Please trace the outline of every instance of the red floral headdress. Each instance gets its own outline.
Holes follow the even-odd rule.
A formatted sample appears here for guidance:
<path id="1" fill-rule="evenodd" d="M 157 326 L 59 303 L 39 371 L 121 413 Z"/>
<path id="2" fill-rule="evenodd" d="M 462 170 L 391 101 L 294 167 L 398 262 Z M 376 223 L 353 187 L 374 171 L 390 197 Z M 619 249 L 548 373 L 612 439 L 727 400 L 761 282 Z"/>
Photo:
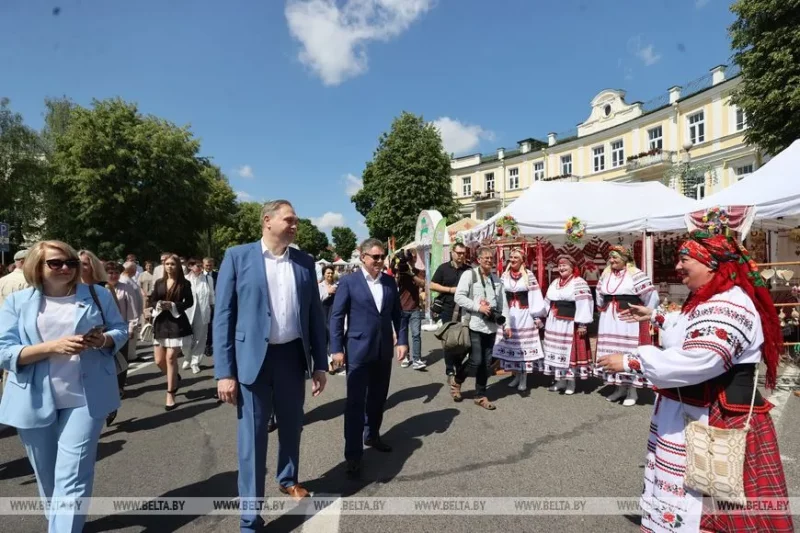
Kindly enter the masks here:
<path id="1" fill-rule="evenodd" d="M 714 270 L 713 279 L 695 292 L 690 294 L 683 306 L 683 311 L 687 313 L 715 295 L 726 291 L 737 285 L 753 300 L 761 321 L 764 338 L 762 353 L 767 368 L 766 383 L 767 388 L 774 389 L 776 382 L 777 370 L 782 340 L 782 333 L 772 298 L 754 262 L 745 248 L 727 234 L 715 234 L 697 230 L 679 247 L 679 255 L 685 255 L 694 259 Z"/>

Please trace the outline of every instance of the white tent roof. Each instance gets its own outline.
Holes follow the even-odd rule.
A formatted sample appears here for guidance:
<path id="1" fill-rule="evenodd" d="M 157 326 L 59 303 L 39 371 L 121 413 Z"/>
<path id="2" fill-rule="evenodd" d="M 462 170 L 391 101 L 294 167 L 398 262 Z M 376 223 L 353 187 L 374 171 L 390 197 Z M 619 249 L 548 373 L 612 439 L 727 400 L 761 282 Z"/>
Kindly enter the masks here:
<path id="1" fill-rule="evenodd" d="M 697 210 L 697 201 L 688 198 L 658 182 L 632 183 L 597 182 L 536 182 L 516 200 L 492 218 L 470 230 L 459 233 L 467 243 L 479 242 L 493 233 L 496 220 L 508 214 L 516 219 L 522 234 L 533 235 L 564 235 L 564 224 L 573 216 L 578 218 L 584 223 L 588 235 L 650 231 L 673 231 L 687 229 L 682 214 Z M 681 216 L 667 217 L 674 213 L 680 212 Z"/>
<path id="2" fill-rule="evenodd" d="M 752 205 L 756 207 L 756 220 L 795 216 L 800 215 L 800 140 L 797 140 L 791 145 L 749 176 L 716 193 L 708 196 L 698 202 L 698 209 L 705 209 L 716 206 Z"/>

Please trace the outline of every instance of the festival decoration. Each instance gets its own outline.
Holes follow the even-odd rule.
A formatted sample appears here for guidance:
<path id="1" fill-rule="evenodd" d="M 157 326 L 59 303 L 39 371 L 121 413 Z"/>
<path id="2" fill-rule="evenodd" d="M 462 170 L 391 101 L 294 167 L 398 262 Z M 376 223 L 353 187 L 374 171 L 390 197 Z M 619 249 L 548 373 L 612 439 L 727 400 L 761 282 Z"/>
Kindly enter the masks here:
<path id="1" fill-rule="evenodd" d="M 495 233 L 496 237 L 501 238 L 505 237 L 508 238 L 516 238 L 519 234 L 519 229 L 517 221 L 511 215 L 507 215 L 500 218 L 496 221 L 496 229 Z"/>
<path id="2" fill-rule="evenodd" d="M 729 232 L 729 226 L 730 219 L 726 210 L 718 206 L 716 206 L 707 210 L 703 216 L 702 221 L 706 226 L 706 231 L 713 235 L 723 235 L 728 236 Z"/>
<path id="3" fill-rule="evenodd" d="M 585 235 L 585 226 L 579 218 L 575 217 L 571 217 L 565 224 L 565 231 L 567 235 L 567 240 L 572 243 L 579 243 Z"/>

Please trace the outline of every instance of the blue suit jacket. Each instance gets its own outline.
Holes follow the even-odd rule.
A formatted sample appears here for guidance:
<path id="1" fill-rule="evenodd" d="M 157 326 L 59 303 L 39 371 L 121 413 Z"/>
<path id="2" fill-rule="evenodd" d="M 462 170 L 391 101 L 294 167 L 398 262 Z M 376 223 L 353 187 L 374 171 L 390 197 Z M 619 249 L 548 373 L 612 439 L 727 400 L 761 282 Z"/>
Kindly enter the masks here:
<path id="1" fill-rule="evenodd" d="M 42 295 L 39 290 L 29 288 L 11 294 L 5 301 L 0 313 L 0 367 L 9 372 L 8 378 L 0 404 L 0 422 L 17 428 L 28 429 L 48 426 L 56 420 L 56 410 L 49 377 L 50 364 L 49 357 L 29 365 L 18 365 L 19 354 L 24 347 L 42 343 L 37 324 Z M 111 294 L 107 289 L 96 285 L 96 293 L 106 318 L 106 331 L 114 340 L 114 348 L 85 350 L 80 355 L 80 364 L 84 391 L 89 412 L 92 418 L 101 419 L 120 406 L 120 399 L 113 355 L 128 341 L 128 323 L 123 320 Z M 76 290 L 75 335 L 85 334 L 94 326 L 103 324 L 100 312 L 94 302 L 87 285 L 79 284 Z"/>
<path id="2" fill-rule="evenodd" d="M 269 344 L 271 323 L 271 312 L 264 258 L 260 241 L 230 248 L 226 251 L 217 279 L 213 328 L 213 354 L 216 379 L 235 377 L 240 383 L 247 385 L 254 383 L 263 365 Z M 289 258 L 293 266 L 299 307 L 296 311 L 296 318 L 299 322 L 308 371 L 327 371 L 327 349 L 325 321 L 320 300 L 313 259 L 307 254 L 292 248 L 288 248 Z"/>
<path id="3" fill-rule="evenodd" d="M 359 270 L 341 278 L 335 296 L 330 321 L 331 353 L 347 352 L 347 364 L 356 364 L 381 358 L 391 358 L 393 354 L 393 327 L 397 331 L 398 345 L 408 345 L 407 328 L 401 326 L 401 311 L 399 295 L 395 279 L 382 273 L 380 278 L 383 289 L 382 310 L 378 310 L 363 271 Z M 346 340 L 344 333 L 344 319 L 346 315 L 348 319 L 348 330 Z"/>

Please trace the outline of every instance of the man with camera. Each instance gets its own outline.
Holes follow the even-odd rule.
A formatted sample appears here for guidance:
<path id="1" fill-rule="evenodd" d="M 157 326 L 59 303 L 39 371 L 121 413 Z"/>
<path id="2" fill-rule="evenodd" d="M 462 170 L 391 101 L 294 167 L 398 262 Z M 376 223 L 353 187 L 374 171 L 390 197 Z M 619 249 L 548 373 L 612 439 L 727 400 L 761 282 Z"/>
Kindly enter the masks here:
<path id="1" fill-rule="evenodd" d="M 478 250 L 478 267 L 462 274 L 455 295 L 455 303 L 471 315 L 469 325 L 471 349 L 467 364 L 458 371 L 451 385 L 451 394 L 456 401 L 460 401 L 460 389 L 467 376 L 474 376 L 476 381 L 475 404 L 489 410 L 497 408 L 486 397 L 486 388 L 490 371 L 491 360 L 498 326 L 502 328 L 506 320 L 502 313 L 504 306 L 505 293 L 500 279 L 492 272 L 494 264 L 494 253 L 490 247 L 483 247 Z"/>
<path id="2" fill-rule="evenodd" d="M 410 337 L 410 359 L 405 357 L 400 366 L 404 368 L 411 366 L 416 370 L 423 370 L 427 367 L 421 356 L 422 349 L 421 336 L 421 326 L 423 314 L 420 304 L 420 289 L 425 287 L 424 272 L 413 267 L 414 257 L 411 251 L 401 252 L 395 258 L 393 269 L 399 292 L 402 316 L 401 323 L 407 327 Z"/>

